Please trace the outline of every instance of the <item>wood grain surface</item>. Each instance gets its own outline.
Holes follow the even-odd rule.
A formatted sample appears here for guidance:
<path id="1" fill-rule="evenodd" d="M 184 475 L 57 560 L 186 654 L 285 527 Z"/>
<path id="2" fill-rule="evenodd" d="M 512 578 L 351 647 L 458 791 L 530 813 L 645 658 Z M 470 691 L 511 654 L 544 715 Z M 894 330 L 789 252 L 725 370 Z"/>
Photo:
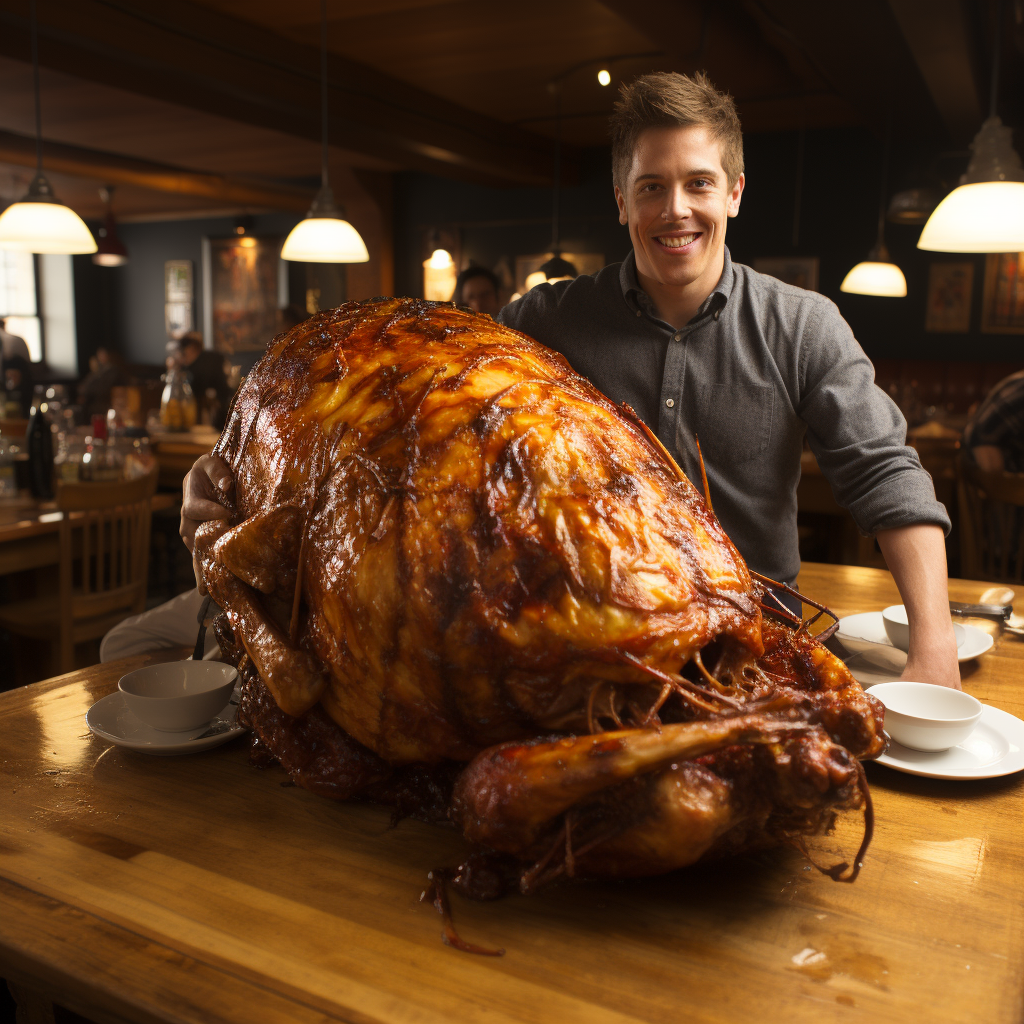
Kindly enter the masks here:
<path id="1" fill-rule="evenodd" d="M 289 785 L 283 770 L 250 768 L 245 740 L 188 757 L 156 758 L 110 747 L 87 731 L 83 714 L 96 701 L 140 658 L 79 671 L 0 696 L 0 972 L 100 1021 L 249 1022 L 349 1021 L 355 1024 L 499 1024 L 667 1022 L 942 1021 L 1017 1024 L 1024 1009 L 1024 852 L 1023 775 L 975 782 L 932 781 L 869 765 L 879 825 L 862 874 L 854 885 L 834 883 L 786 848 L 641 881 L 575 884 L 483 905 L 454 899 L 456 921 L 465 939 L 506 948 L 504 958 L 479 958 L 443 946 L 437 913 L 419 900 L 429 868 L 457 864 L 464 847 L 457 834 L 409 820 L 392 826 L 388 810 L 357 803 L 336 804 Z M 881 608 L 899 599 L 889 574 L 871 569 L 806 565 L 800 587 L 844 614 Z M 1024 718 L 1024 641 L 1003 635 L 988 655 L 963 667 L 966 690 Z M 841 847 L 850 855 L 859 838 L 860 820 L 851 817 L 818 851 L 825 860 Z M 951 598 L 977 601 L 986 584 L 951 581 Z"/>

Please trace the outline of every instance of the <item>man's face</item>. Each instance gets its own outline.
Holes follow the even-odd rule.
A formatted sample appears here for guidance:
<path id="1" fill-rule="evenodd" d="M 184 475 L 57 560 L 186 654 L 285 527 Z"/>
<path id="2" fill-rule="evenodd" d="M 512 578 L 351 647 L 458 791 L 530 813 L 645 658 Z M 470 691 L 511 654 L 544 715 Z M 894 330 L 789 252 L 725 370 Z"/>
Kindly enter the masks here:
<path id="1" fill-rule="evenodd" d="M 667 287 L 683 287 L 703 278 L 713 276 L 712 287 L 720 275 L 727 219 L 737 215 L 744 184 L 743 174 L 731 188 L 721 164 L 720 146 L 702 126 L 647 129 L 640 135 L 625 186 L 615 188 L 621 223 L 629 227 L 639 273 Z"/>
<path id="2" fill-rule="evenodd" d="M 462 304 L 468 306 L 476 312 L 489 314 L 494 316 L 501 310 L 498 296 L 491 281 L 487 277 L 477 276 L 466 281 L 462 288 Z"/>
<path id="3" fill-rule="evenodd" d="M 181 348 L 181 361 L 183 365 L 188 366 L 195 362 L 202 350 L 200 345 L 190 343 Z"/>

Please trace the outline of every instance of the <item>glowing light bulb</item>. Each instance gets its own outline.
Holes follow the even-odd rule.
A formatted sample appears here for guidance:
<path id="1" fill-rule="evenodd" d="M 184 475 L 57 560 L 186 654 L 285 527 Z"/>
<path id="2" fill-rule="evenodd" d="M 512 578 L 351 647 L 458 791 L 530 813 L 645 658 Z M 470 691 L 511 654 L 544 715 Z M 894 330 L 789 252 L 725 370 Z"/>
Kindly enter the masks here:
<path id="1" fill-rule="evenodd" d="M 454 261 L 450 253 L 443 249 L 435 249 L 427 260 L 423 260 L 423 281 L 424 297 L 429 300 L 446 302 L 451 300 L 454 292 L 457 277 Z"/>
<path id="2" fill-rule="evenodd" d="M 608 86 L 611 81 L 611 76 L 609 71 L 605 69 L 600 69 L 597 76 L 600 86 Z"/>

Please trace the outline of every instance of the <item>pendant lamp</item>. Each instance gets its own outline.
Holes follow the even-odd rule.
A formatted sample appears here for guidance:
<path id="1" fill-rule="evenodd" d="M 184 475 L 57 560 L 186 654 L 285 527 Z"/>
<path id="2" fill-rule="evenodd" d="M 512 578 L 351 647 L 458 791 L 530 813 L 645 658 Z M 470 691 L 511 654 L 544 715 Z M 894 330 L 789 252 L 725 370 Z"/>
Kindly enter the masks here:
<path id="1" fill-rule="evenodd" d="M 42 254 L 80 254 L 97 252 L 97 246 L 89 229 L 76 213 L 56 200 L 51 185 L 42 171 L 41 111 L 38 58 L 36 0 L 31 1 L 31 41 L 35 105 L 37 166 L 35 175 L 24 198 L 8 207 L 0 216 L 0 249 L 27 251 Z"/>
<path id="2" fill-rule="evenodd" d="M 847 293 L 887 297 L 904 297 L 907 293 L 905 277 L 899 267 L 892 262 L 884 240 L 886 183 L 890 132 L 887 132 L 882 168 L 877 239 L 866 260 L 857 264 L 848 272 L 840 286 L 840 290 Z"/>
<path id="3" fill-rule="evenodd" d="M 446 302 L 452 299 L 457 281 L 457 275 L 454 261 L 450 253 L 444 248 L 434 248 L 431 256 L 422 263 L 424 274 L 424 298 L 429 300 Z"/>
<path id="4" fill-rule="evenodd" d="M 996 113 L 1003 2 L 997 2 L 990 97 L 990 114 L 971 144 L 972 157 L 959 185 L 940 202 L 925 225 L 917 247 L 929 251 L 995 253 L 1024 251 L 1024 166 L 1012 143 L 1012 129 L 1003 125 Z"/>
<path id="5" fill-rule="evenodd" d="M 322 184 L 305 219 L 299 222 L 287 237 L 281 251 L 281 258 L 292 261 L 326 263 L 353 263 L 366 262 L 370 259 L 365 244 L 356 229 L 344 218 L 341 210 L 336 206 L 328 175 L 328 98 L 326 32 L 326 0 L 321 0 Z"/>
<path id="6" fill-rule="evenodd" d="M 104 224 L 97 233 L 99 237 L 98 250 L 92 257 L 92 262 L 97 265 L 111 267 L 124 265 L 128 258 L 128 251 L 118 235 L 112 208 L 114 185 L 100 189 L 100 195 L 107 206 Z"/>

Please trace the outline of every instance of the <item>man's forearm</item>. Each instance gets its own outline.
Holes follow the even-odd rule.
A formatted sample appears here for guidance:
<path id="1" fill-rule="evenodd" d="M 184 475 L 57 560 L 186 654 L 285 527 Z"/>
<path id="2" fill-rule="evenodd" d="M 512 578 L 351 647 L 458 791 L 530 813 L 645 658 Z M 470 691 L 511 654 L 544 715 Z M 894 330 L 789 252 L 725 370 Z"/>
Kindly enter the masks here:
<path id="1" fill-rule="evenodd" d="M 948 603 L 948 583 L 944 540 L 941 528 L 931 524 L 917 524 L 878 532 L 877 540 L 907 609 L 910 631 L 910 646 L 907 665 L 902 678 L 961 688 L 955 641 Z"/>

